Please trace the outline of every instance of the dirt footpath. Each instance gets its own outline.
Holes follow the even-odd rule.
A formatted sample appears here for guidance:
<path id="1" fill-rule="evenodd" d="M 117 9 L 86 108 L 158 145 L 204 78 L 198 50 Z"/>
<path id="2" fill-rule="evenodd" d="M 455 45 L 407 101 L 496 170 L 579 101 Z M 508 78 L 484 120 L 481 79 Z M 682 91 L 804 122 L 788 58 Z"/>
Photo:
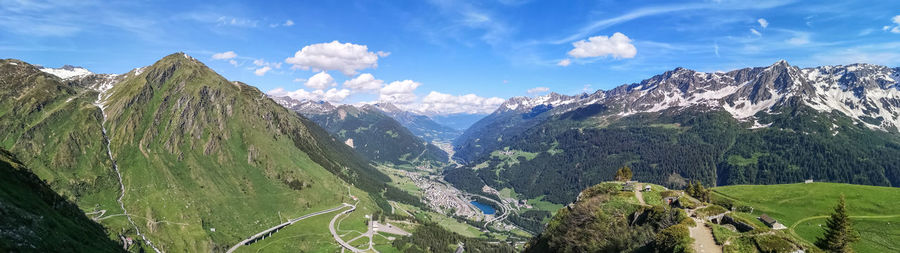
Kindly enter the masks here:
<path id="1" fill-rule="evenodd" d="M 690 234 L 693 239 L 694 239 L 693 248 L 697 253 L 719 253 L 723 252 L 721 247 L 718 245 L 716 245 L 710 228 L 706 227 L 702 221 L 698 219 L 694 219 L 697 224 L 697 226 L 689 228 Z"/>

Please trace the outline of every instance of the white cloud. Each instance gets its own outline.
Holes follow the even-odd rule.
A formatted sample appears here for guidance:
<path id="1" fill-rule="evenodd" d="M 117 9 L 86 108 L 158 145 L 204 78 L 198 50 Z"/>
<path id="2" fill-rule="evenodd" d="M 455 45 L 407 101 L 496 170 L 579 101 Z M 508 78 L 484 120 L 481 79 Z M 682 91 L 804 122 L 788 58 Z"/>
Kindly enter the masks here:
<path id="1" fill-rule="evenodd" d="M 895 25 L 887 25 L 882 27 L 883 32 L 884 31 L 888 31 L 892 33 L 896 33 L 900 34 L 900 15 L 896 15 L 898 16 L 894 16 L 891 20 Z"/>
<path id="2" fill-rule="evenodd" d="M 228 62 L 232 65 L 236 67 L 239 65 L 237 61 L 233 59 L 230 59 Z"/>
<path id="3" fill-rule="evenodd" d="M 547 87 L 537 87 L 529 89 L 527 91 L 528 94 L 536 94 L 548 92 L 550 89 Z"/>
<path id="4" fill-rule="evenodd" d="M 572 43 L 575 48 L 568 52 L 568 55 L 577 58 L 599 57 L 604 56 L 611 56 L 616 59 L 629 58 L 633 58 L 636 54 L 636 48 L 631 42 L 632 40 L 622 33 L 616 32 L 611 37 L 603 36 L 599 36 L 591 37 L 587 40 L 583 40 Z"/>
<path id="5" fill-rule="evenodd" d="M 231 17 L 221 16 L 215 22 L 220 26 L 224 26 L 226 25 L 231 26 L 248 28 L 253 27 L 257 27 L 259 21 L 251 19 L 235 17 Z"/>
<path id="6" fill-rule="evenodd" d="M 717 57 L 721 56 L 720 55 L 719 50 L 719 46 L 717 42 L 715 42 L 714 45 L 714 52 Z"/>
<path id="7" fill-rule="evenodd" d="M 801 33 L 785 41 L 787 43 L 793 45 L 804 45 L 810 43 L 809 38 L 809 34 Z"/>
<path id="8" fill-rule="evenodd" d="M 329 43 L 322 43 L 309 45 L 296 52 L 294 56 L 286 59 L 285 62 L 293 64 L 292 68 L 298 69 L 318 71 L 329 70 L 337 70 L 348 76 L 352 76 L 360 70 L 368 68 L 376 68 L 379 56 L 384 57 L 390 53 L 384 52 L 369 52 L 367 45 L 360 45 L 349 43 L 341 43 L 335 40 Z"/>
<path id="9" fill-rule="evenodd" d="M 335 82 L 333 77 L 326 72 L 323 71 L 316 74 L 311 77 L 306 81 L 305 86 L 317 90 L 321 90 L 325 89 L 329 87 L 333 87 L 337 85 Z"/>
<path id="10" fill-rule="evenodd" d="M 287 96 L 295 99 L 302 100 L 322 101 L 322 100 L 334 103 L 341 103 L 350 95 L 350 91 L 346 89 L 339 89 L 333 88 L 326 91 L 322 90 L 307 91 L 303 89 L 299 89 L 294 91 L 288 91 L 281 88 L 277 88 L 267 92 L 267 94 L 274 96 Z"/>
<path id="11" fill-rule="evenodd" d="M 366 91 L 371 92 L 380 90 L 384 85 L 384 80 L 375 79 L 373 75 L 368 73 L 363 73 L 355 78 L 344 82 L 343 85 L 344 88 L 348 88 L 354 91 Z"/>
<path id="12" fill-rule="evenodd" d="M 293 26 L 295 24 L 292 20 L 288 19 L 288 21 L 287 19 L 283 25 L 284 26 Z"/>
<path id="13" fill-rule="evenodd" d="M 750 29 L 751 33 L 752 33 L 758 36 L 762 36 L 762 34 L 760 32 L 753 28 Z"/>
<path id="14" fill-rule="evenodd" d="M 296 78 L 292 81 L 295 82 L 304 82 L 308 79 L 302 78 Z"/>
<path id="15" fill-rule="evenodd" d="M 767 28 L 769 24 L 767 20 L 763 18 L 759 18 L 757 21 L 760 25 L 763 28 Z"/>
<path id="16" fill-rule="evenodd" d="M 560 60 L 557 64 L 559 66 L 569 66 L 571 64 L 571 60 L 567 58 L 567 59 Z"/>
<path id="17" fill-rule="evenodd" d="M 433 91 L 422 99 L 421 104 L 409 109 L 417 112 L 429 115 L 441 115 L 465 113 L 468 114 L 484 114 L 491 113 L 506 100 L 498 97 L 486 98 L 471 94 L 457 96 Z"/>
<path id="18" fill-rule="evenodd" d="M 402 81 L 396 81 L 392 82 L 384 87 L 380 89 L 379 96 L 379 101 L 388 102 L 396 104 L 409 104 L 415 101 L 416 96 L 413 92 L 422 84 L 411 80 L 404 80 Z"/>
<path id="19" fill-rule="evenodd" d="M 262 59 L 257 59 L 252 62 L 252 63 L 257 66 L 267 66 L 272 67 L 278 69 L 280 69 L 283 63 L 267 62 Z"/>
<path id="20" fill-rule="evenodd" d="M 254 72 L 255 75 L 260 76 L 264 76 L 267 72 L 271 70 L 272 68 L 268 66 L 264 66 L 264 67 L 257 69 Z"/>
<path id="21" fill-rule="evenodd" d="M 237 57 L 237 54 L 233 51 L 228 51 L 226 52 L 213 54 L 212 58 L 216 60 L 222 60 L 231 59 Z"/>

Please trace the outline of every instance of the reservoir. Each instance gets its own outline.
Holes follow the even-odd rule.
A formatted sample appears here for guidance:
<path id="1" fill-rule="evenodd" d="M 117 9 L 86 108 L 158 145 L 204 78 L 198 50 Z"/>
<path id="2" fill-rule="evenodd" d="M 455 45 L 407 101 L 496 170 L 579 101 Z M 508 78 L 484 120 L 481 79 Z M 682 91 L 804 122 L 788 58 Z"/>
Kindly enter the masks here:
<path id="1" fill-rule="evenodd" d="M 471 201 L 473 202 L 469 202 L 472 204 L 482 211 L 484 214 L 488 215 L 492 215 L 496 213 L 496 210 L 489 205 L 483 204 L 476 201 Z"/>

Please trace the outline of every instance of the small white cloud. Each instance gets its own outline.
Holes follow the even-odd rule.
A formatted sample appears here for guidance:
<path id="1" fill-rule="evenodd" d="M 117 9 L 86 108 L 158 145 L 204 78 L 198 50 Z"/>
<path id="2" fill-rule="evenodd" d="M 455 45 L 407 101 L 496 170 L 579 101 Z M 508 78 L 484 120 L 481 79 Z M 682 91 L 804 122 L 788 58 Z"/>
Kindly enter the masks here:
<path id="1" fill-rule="evenodd" d="M 549 91 L 550 89 L 547 87 L 536 87 L 534 88 L 528 89 L 527 92 L 529 94 L 534 94 L 545 93 Z"/>
<path id="2" fill-rule="evenodd" d="M 415 106 L 415 108 L 408 108 L 414 111 L 429 115 L 441 115 L 465 113 L 470 114 L 484 114 L 491 113 L 506 100 L 498 97 L 485 98 L 472 94 L 461 95 L 459 96 L 432 91 L 422 99 L 421 104 Z"/>
<path id="3" fill-rule="evenodd" d="M 322 43 L 309 45 L 296 52 L 294 56 L 286 59 L 285 63 L 293 64 L 292 69 L 298 69 L 318 71 L 337 70 L 348 76 L 354 75 L 360 70 L 370 68 L 376 68 L 379 56 L 384 57 L 388 55 L 388 52 L 369 52 L 367 45 L 360 45 L 349 43 L 341 43 L 335 40 L 329 43 Z"/>
<path id="4" fill-rule="evenodd" d="M 283 26 L 290 27 L 288 26 L 293 26 L 295 24 L 292 20 L 288 19 L 288 21 L 287 19 L 283 25 Z"/>
<path id="5" fill-rule="evenodd" d="M 714 52 L 717 57 L 719 57 L 720 56 L 719 51 L 719 46 L 717 42 L 715 42 L 714 45 Z"/>
<path id="6" fill-rule="evenodd" d="M 380 90 L 384 85 L 384 80 L 375 79 L 373 75 L 368 73 L 363 73 L 355 78 L 344 82 L 342 87 L 350 89 L 354 91 L 361 91 L 372 92 Z"/>
<path id="7" fill-rule="evenodd" d="M 769 24 L 769 23 L 766 19 L 762 18 L 760 18 L 756 21 L 759 23 L 762 28 L 767 28 Z"/>
<path id="8" fill-rule="evenodd" d="M 865 36 L 870 34 L 875 31 L 875 29 L 869 28 L 865 29 L 864 29 L 858 33 L 858 36 Z"/>
<path id="9" fill-rule="evenodd" d="M 308 79 L 302 78 L 296 78 L 292 81 L 295 82 L 304 82 Z"/>
<path id="10" fill-rule="evenodd" d="M 379 94 L 379 101 L 392 103 L 397 104 L 409 104 L 415 101 L 416 96 L 413 92 L 422 84 L 411 80 L 404 80 L 402 81 L 394 81 L 380 89 Z"/>
<path id="11" fill-rule="evenodd" d="M 228 62 L 232 65 L 236 67 L 239 65 L 237 61 L 233 59 L 230 59 Z"/>
<path id="12" fill-rule="evenodd" d="M 587 40 L 583 40 L 572 43 L 575 48 L 568 52 L 568 55 L 577 58 L 585 58 L 594 57 L 611 56 L 616 59 L 633 58 L 636 54 L 636 48 L 631 42 L 632 40 L 622 33 L 616 32 L 611 37 L 603 36 L 599 36 L 591 37 Z"/>
<path id="13" fill-rule="evenodd" d="M 231 59 L 237 57 L 237 54 L 233 51 L 228 51 L 226 52 L 213 54 L 212 58 L 216 60 L 222 60 Z"/>
<path id="14" fill-rule="evenodd" d="M 216 21 L 217 25 L 222 26 L 231 26 L 248 28 L 253 27 L 257 27 L 259 21 L 251 19 L 244 18 L 232 17 L 220 16 Z"/>
<path id="15" fill-rule="evenodd" d="M 750 28 L 751 33 L 752 33 L 758 36 L 762 36 L 762 34 L 760 32 L 753 28 Z"/>
<path id="16" fill-rule="evenodd" d="M 800 34 L 798 34 L 795 36 L 785 41 L 787 43 L 794 45 L 804 45 L 809 43 L 809 35 L 804 33 Z"/>
<path id="17" fill-rule="evenodd" d="M 895 25 L 886 25 L 882 27 L 883 32 L 884 31 L 888 31 L 892 33 L 896 33 L 900 34 L 900 15 L 896 15 L 898 16 L 894 16 L 891 20 L 894 24 Z"/>
<path id="18" fill-rule="evenodd" d="M 337 86 L 332 76 L 327 73 L 327 72 L 323 71 L 316 74 L 311 77 L 306 81 L 305 86 L 317 90 L 322 90 L 331 87 Z"/>
<path id="19" fill-rule="evenodd" d="M 257 66 L 267 66 L 272 67 L 278 69 L 280 69 L 282 65 L 282 63 L 267 62 L 262 59 L 257 59 L 252 62 L 252 63 Z"/>
<path id="20" fill-rule="evenodd" d="M 567 59 L 560 60 L 557 64 L 559 66 L 564 66 L 562 67 L 569 66 L 571 64 L 571 60 L 567 58 Z"/>
<path id="21" fill-rule="evenodd" d="M 308 90 L 300 89 L 293 91 L 288 91 L 282 88 L 277 88 L 267 92 L 267 94 L 278 97 L 285 96 L 299 100 L 326 101 L 334 103 L 342 103 L 346 98 L 350 96 L 350 91 L 346 89 L 339 89 L 333 88 L 326 91 L 322 90 L 306 91 Z"/>
<path id="22" fill-rule="evenodd" d="M 272 68 L 268 66 L 264 66 L 264 67 L 256 69 L 254 72 L 255 75 L 260 76 L 264 76 L 267 72 L 271 70 Z"/>

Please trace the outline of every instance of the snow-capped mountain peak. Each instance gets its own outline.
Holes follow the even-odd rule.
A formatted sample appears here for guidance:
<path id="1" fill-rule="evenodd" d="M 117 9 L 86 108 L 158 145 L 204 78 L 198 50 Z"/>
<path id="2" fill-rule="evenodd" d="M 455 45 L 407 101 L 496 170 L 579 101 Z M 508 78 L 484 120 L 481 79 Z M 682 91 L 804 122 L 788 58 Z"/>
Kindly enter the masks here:
<path id="1" fill-rule="evenodd" d="M 315 101 L 303 99 L 304 100 L 299 100 L 286 96 L 276 97 L 278 96 L 270 96 L 271 99 L 282 106 L 292 110 L 300 112 L 304 114 L 323 114 L 331 112 L 337 108 L 332 104 L 326 101 Z"/>
<path id="2" fill-rule="evenodd" d="M 82 67 L 78 67 L 69 65 L 65 65 L 60 68 L 49 68 L 43 67 L 39 69 L 42 71 L 54 75 L 62 79 L 66 79 L 76 77 L 84 76 L 89 75 L 94 73 Z"/>
<path id="3" fill-rule="evenodd" d="M 497 109 L 498 114 L 513 111 L 523 113 L 548 112 L 554 114 L 562 113 L 591 104 L 603 104 L 615 109 L 622 116 L 645 112 L 657 112 L 665 110 L 692 107 L 701 107 L 714 110 L 723 110 L 740 120 L 751 121 L 759 112 L 770 112 L 793 101 L 799 101 L 810 107 L 823 112 L 837 111 L 870 127 L 885 130 L 900 128 L 900 69 L 868 64 L 859 64 L 802 68 L 793 66 L 784 60 L 780 60 L 767 67 L 746 68 L 725 72 L 703 73 L 680 67 L 637 83 L 623 85 L 607 91 L 600 90 L 590 95 L 568 96 L 553 93 L 533 98 L 515 97 L 508 100 Z"/>

